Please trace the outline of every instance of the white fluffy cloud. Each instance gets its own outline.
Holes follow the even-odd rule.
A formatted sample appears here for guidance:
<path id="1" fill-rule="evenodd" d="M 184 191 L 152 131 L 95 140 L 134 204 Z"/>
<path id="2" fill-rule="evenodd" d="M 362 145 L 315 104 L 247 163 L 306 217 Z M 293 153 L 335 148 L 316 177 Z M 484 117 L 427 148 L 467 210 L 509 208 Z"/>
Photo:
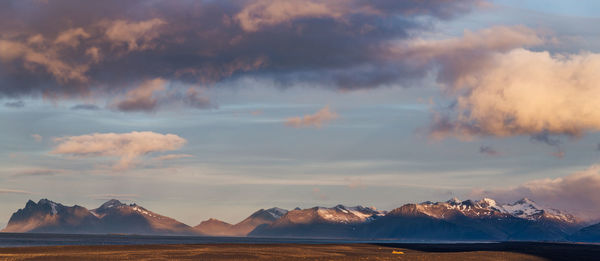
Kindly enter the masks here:
<path id="1" fill-rule="evenodd" d="M 469 74 L 466 86 L 469 90 L 458 96 L 456 108 L 457 114 L 452 131 L 456 133 L 470 133 L 466 130 L 480 134 L 499 136 L 527 135 L 545 132 L 553 134 L 564 134 L 577 136 L 587 131 L 600 131 L 600 104 L 596 100 L 600 95 L 600 75 L 596 72 L 600 71 L 600 54 L 586 53 L 571 55 L 552 55 L 547 52 L 536 52 L 518 48 L 507 53 L 494 54 L 489 65 Z"/>
<path id="2" fill-rule="evenodd" d="M 573 136 L 578 136 L 586 132 L 600 130 L 600 105 L 595 97 L 600 97 L 600 74 L 600 54 L 590 53 L 568 54 L 552 54 L 546 51 L 533 51 L 524 48 L 551 43 L 553 39 L 526 27 L 517 26 L 513 27 L 494 27 L 475 32 L 466 31 L 463 37 L 443 40 L 412 40 L 394 47 L 395 58 L 408 59 L 413 66 L 431 70 L 435 68 L 437 79 L 447 94 L 456 98 L 456 103 L 449 112 L 436 111 L 431 136 L 438 138 L 453 136 L 468 138 L 475 135 L 484 136 L 507 136 L 544 134 L 563 134 Z"/>
<path id="3" fill-rule="evenodd" d="M 121 158 L 113 167 L 118 170 L 126 169 L 135 165 L 137 159 L 141 156 L 149 153 L 156 152 L 172 151 L 181 148 L 186 142 L 186 140 L 174 134 L 163 134 L 152 132 L 134 132 L 127 133 L 96 133 L 87 135 L 63 137 L 55 139 L 58 144 L 51 153 L 55 154 L 68 155 L 79 157 L 101 157 L 108 156 Z"/>

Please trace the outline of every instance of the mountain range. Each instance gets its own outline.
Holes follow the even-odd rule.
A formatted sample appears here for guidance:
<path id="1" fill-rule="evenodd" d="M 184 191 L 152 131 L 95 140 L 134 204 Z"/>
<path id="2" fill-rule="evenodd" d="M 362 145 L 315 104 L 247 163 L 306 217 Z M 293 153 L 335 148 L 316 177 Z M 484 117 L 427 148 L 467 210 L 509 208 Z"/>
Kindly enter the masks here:
<path id="1" fill-rule="evenodd" d="M 107 201 L 98 208 L 90 209 L 80 206 L 66 206 L 44 198 L 36 202 L 29 200 L 23 208 L 13 213 L 6 227 L 0 232 L 35 233 L 127 234 L 169 235 L 234 236 L 265 237 L 347 238 L 368 240 L 373 239 L 390 239 L 406 241 L 504 241 L 508 240 L 600 242 L 600 224 L 590 225 L 571 214 L 553 209 L 541 207 L 529 199 L 523 199 L 511 204 L 498 204 L 495 200 L 487 198 L 475 201 L 471 200 L 461 201 L 455 198 L 444 202 L 425 202 L 417 204 L 406 204 L 390 211 L 383 211 L 361 206 L 349 207 L 342 205 L 330 207 L 297 208 L 289 211 L 280 208 L 260 209 L 237 224 L 231 224 L 212 218 L 192 227 L 176 220 L 156 213 L 136 204 L 126 204 L 114 199 Z"/>

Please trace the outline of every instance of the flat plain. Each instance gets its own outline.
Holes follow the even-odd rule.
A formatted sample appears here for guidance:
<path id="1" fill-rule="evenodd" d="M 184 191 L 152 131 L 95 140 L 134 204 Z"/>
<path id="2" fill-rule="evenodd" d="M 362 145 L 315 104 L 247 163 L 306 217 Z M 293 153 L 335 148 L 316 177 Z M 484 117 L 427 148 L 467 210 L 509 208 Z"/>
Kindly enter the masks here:
<path id="1" fill-rule="evenodd" d="M 441 260 L 597 260 L 600 256 L 600 245 L 570 244 L 534 243 L 520 242 L 518 243 L 469 244 L 172 244 L 150 245 L 115 245 L 93 246 L 60 246 L 0 248 L 0 260 Z"/>

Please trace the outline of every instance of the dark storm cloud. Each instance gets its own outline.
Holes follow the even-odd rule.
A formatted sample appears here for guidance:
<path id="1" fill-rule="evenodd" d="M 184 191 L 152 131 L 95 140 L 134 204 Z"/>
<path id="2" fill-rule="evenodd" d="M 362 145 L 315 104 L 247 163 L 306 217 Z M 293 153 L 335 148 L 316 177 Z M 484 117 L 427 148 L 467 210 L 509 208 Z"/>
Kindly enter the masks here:
<path id="1" fill-rule="evenodd" d="M 429 30 L 431 20 L 448 19 L 466 12 L 478 5 L 479 0 L 431 1 L 410 0 L 404 1 L 387 0 L 383 1 L 301 1 L 297 0 L 285 1 L 260 0 L 234 1 L 66 1 L 4 1 L 0 3 L 0 97 L 42 96 L 53 98 L 124 94 L 141 81 L 156 79 L 203 85 L 247 75 L 272 78 L 283 84 L 297 81 L 322 83 L 348 89 L 369 88 L 421 77 L 425 73 L 407 65 L 405 61 L 389 61 L 385 55 L 392 40 L 407 39 L 411 32 Z M 188 92 L 183 103 L 196 108 L 210 107 L 208 101 Z M 134 111 L 138 108 L 122 105 Z"/>

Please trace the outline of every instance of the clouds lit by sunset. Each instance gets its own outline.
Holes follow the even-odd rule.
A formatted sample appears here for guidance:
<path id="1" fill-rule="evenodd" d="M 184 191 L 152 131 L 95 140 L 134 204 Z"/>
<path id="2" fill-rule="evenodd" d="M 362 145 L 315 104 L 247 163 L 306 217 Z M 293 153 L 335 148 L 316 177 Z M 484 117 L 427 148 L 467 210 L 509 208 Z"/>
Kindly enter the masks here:
<path id="1" fill-rule="evenodd" d="M 121 195 L 192 224 L 217 211 L 225 221 L 237 220 L 256 209 L 278 206 L 289 209 L 319 205 L 360 204 L 385 209 L 409 202 L 491 196 L 507 202 L 528 196 L 543 205 L 556 205 L 590 218 L 600 218 L 598 211 L 586 210 L 582 204 L 600 207 L 596 191 L 600 191 L 598 167 L 600 135 L 600 32 L 598 28 L 600 4 L 595 1 L 429 0 L 382 1 L 342 0 L 146 1 L 15 1 L 0 2 L 0 211 L 0 227 L 7 223 L 10 213 L 29 198 L 49 197 L 69 204 L 98 203 L 109 195 Z"/>

